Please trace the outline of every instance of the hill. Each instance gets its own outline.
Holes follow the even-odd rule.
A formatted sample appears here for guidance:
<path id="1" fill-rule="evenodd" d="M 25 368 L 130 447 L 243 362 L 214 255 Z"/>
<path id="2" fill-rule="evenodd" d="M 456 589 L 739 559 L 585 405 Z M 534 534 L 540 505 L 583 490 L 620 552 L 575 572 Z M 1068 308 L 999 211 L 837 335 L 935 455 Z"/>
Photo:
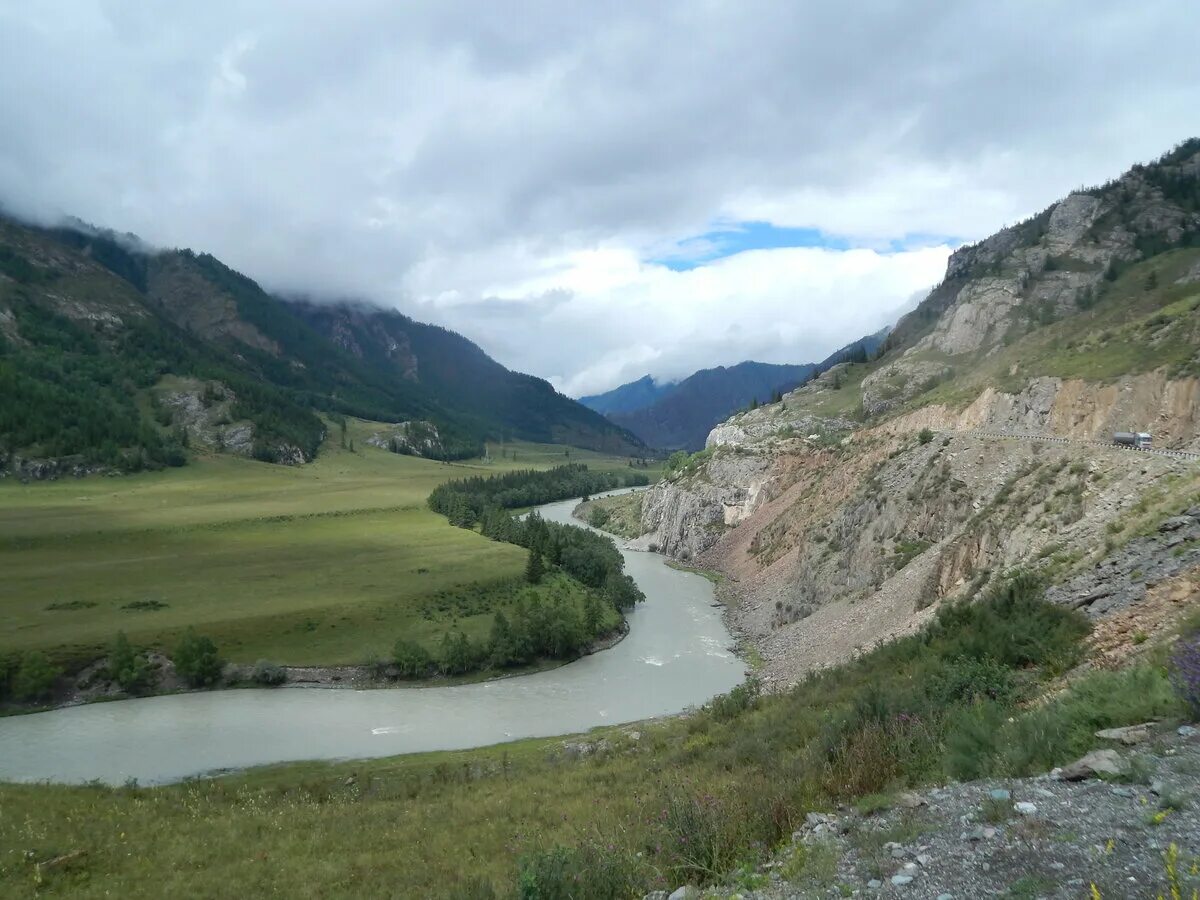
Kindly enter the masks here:
<path id="1" fill-rule="evenodd" d="M 1051 595 L 1103 622 L 1111 615 L 1149 624 L 1160 612 L 1147 571 L 1163 584 L 1197 562 L 1183 544 L 1125 566 L 1121 547 L 1200 500 L 1200 148 L 1196 139 L 1106 184 L 1075 192 L 1033 217 L 952 254 L 943 282 L 889 334 L 877 358 L 839 364 L 775 403 L 735 415 L 709 433 L 706 450 L 644 496 L 641 525 L 647 542 L 679 558 L 695 560 L 730 575 L 732 618 L 755 643 L 769 677 L 784 685 L 875 643 L 918 629 L 941 604 L 975 594 L 1016 566 L 1030 567 L 1055 586 Z M 1111 447 L 1117 430 L 1151 431 L 1157 451 L 1137 454 Z"/>
<path id="2" fill-rule="evenodd" d="M 710 429 L 734 411 L 758 403 L 766 403 L 840 362 L 852 358 L 865 360 L 875 352 L 887 331 L 856 340 L 818 364 L 778 365 L 747 361 L 731 367 L 719 367 L 701 370 L 674 384 L 657 385 L 649 375 L 604 394 L 582 398 L 580 402 L 607 415 L 612 420 L 635 434 L 649 446 L 665 449 L 700 449 Z"/>
<path id="3" fill-rule="evenodd" d="M 131 236 L 96 230 L 78 222 L 47 230 L 0 217 L 0 386 L 6 401 L 0 409 L 0 468 L 27 477 L 51 477 L 59 472 L 128 471 L 186 463 L 190 447 L 235 453 L 273 462 L 300 463 L 312 460 L 329 425 L 349 416 L 394 424 L 393 447 L 402 451 L 449 459 L 479 455 L 487 438 L 552 441 L 615 452 L 642 450 L 635 438 L 535 378 L 508 371 L 463 337 L 377 308 L 342 305 L 323 312 L 316 305 L 285 302 L 210 255 L 186 250 L 153 250 Z M 409 439 L 417 422 L 422 440 Z"/>

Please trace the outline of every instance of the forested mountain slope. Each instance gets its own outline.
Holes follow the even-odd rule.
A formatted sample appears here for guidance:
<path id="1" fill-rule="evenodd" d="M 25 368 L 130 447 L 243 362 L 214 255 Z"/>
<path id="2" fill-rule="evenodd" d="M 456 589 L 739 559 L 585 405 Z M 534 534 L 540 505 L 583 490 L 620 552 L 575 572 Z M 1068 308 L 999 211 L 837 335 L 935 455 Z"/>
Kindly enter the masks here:
<path id="1" fill-rule="evenodd" d="M 48 477 L 62 471 L 129 470 L 185 463 L 190 446 L 256 456 L 265 461 L 299 463 L 314 457 L 326 431 L 324 417 L 356 416 L 381 422 L 427 422 L 437 437 L 418 452 L 451 458 L 477 454 L 488 436 L 562 442 L 611 451 L 638 450 L 637 440 L 537 379 L 509 372 L 461 336 L 379 310 L 355 307 L 355 320 L 365 324 L 357 342 L 370 346 L 366 330 L 384 331 L 391 337 L 368 353 L 327 328 L 331 319 L 312 306 L 286 303 L 210 255 L 184 250 L 155 251 L 132 238 L 76 224 L 45 230 L 0 217 L 0 471 L 18 471 L 25 477 Z"/>
<path id="2" fill-rule="evenodd" d="M 294 300 L 287 305 L 302 320 L 348 354 L 379 372 L 422 386 L 430 398 L 450 409 L 463 421 L 478 430 L 537 441 L 562 443 L 596 450 L 623 453 L 641 448 L 638 439 L 583 405 L 557 392 L 547 381 L 506 369 L 463 336 L 439 326 L 420 323 L 398 312 L 354 303 L 321 304 Z"/>

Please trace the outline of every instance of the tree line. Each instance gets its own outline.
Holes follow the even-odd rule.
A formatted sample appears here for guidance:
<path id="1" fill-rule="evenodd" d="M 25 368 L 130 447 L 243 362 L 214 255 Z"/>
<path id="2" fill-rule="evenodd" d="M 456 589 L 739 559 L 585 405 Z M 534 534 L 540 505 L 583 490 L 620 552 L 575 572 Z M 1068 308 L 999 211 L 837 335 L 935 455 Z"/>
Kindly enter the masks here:
<path id="1" fill-rule="evenodd" d="M 497 610 L 487 642 L 473 642 L 461 632 L 446 632 L 436 657 L 418 643 L 403 639 L 396 643 L 393 663 L 404 677 L 418 677 L 436 671 L 446 674 L 460 674 L 489 665 L 500 668 L 528 664 L 540 658 L 572 659 L 604 632 L 611 617 L 604 607 L 623 613 L 645 598 L 641 590 L 623 570 L 624 561 L 612 539 L 580 527 L 544 521 L 536 511 L 518 519 L 507 510 L 646 482 L 642 473 L 621 474 L 590 472 L 584 464 L 571 464 L 544 471 L 524 471 L 445 482 L 432 492 L 427 504 L 459 527 L 477 528 L 487 537 L 526 548 L 530 552 L 525 577 L 530 584 L 540 583 L 548 571 L 558 570 L 586 588 L 581 605 L 557 590 L 546 600 L 531 592 L 517 600 L 509 615 Z"/>
<path id="2" fill-rule="evenodd" d="M 637 472 L 619 474 L 611 472 L 593 472 L 584 464 L 563 464 L 548 470 L 522 470 L 486 477 L 480 476 L 446 482 L 434 489 L 428 499 L 429 508 L 446 516 L 452 524 L 462 527 L 473 527 L 482 521 L 489 510 L 522 508 L 575 497 L 585 497 L 595 493 L 628 486 L 642 486 L 649 483 L 648 475 Z"/>

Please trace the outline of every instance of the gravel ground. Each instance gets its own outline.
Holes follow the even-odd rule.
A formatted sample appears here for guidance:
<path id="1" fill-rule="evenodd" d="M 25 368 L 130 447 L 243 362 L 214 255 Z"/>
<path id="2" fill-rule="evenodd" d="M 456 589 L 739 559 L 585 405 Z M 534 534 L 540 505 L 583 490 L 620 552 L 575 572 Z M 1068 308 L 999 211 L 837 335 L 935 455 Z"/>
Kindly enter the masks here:
<path id="1" fill-rule="evenodd" d="M 892 808 L 865 815 L 847 809 L 809 816 L 808 824 L 793 836 L 793 846 L 757 873 L 741 877 L 740 883 L 703 895 L 761 900 L 838 897 L 935 898 L 959 900 L 982 897 L 1045 898 L 1094 898 L 1093 884 L 1103 899 L 1172 897 L 1167 880 L 1167 860 L 1172 844 L 1177 848 L 1180 897 L 1190 898 L 1200 882 L 1200 731 L 1184 727 L 1182 735 L 1172 730 L 1152 735 L 1145 743 L 1119 751 L 1132 770 L 1121 779 L 1065 781 L 1058 775 L 952 784 L 894 798 Z"/>

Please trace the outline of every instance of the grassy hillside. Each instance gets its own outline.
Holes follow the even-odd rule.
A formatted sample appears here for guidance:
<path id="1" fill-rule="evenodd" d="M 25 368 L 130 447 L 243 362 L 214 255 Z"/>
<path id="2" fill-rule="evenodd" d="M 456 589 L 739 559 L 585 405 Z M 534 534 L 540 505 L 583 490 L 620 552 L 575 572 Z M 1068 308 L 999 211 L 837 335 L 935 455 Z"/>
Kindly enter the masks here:
<path id="1" fill-rule="evenodd" d="M 429 492 L 444 480 L 521 468 L 547 468 L 571 460 L 629 473 L 628 460 L 553 446 L 517 443 L 494 447 L 489 463 L 448 464 L 390 453 L 364 443 L 378 424 L 354 420 L 347 431 L 358 452 L 348 452 L 331 438 L 314 464 L 292 469 L 229 456 L 206 456 L 180 471 L 145 473 L 121 479 L 89 479 L 30 484 L 0 483 L 0 565 L 6 574 L 6 590 L 0 604 L 0 652 L 40 648 L 61 659 L 91 659 L 122 629 L 137 643 L 167 646 L 181 630 L 192 625 L 212 636 L 230 660 L 247 662 L 265 657 L 283 663 L 356 663 L 388 655 L 398 636 L 431 642 L 452 623 L 474 637 L 491 626 L 491 608 L 480 597 L 504 598 L 525 567 L 526 551 L 449 525 L 424 505 Z"/>

